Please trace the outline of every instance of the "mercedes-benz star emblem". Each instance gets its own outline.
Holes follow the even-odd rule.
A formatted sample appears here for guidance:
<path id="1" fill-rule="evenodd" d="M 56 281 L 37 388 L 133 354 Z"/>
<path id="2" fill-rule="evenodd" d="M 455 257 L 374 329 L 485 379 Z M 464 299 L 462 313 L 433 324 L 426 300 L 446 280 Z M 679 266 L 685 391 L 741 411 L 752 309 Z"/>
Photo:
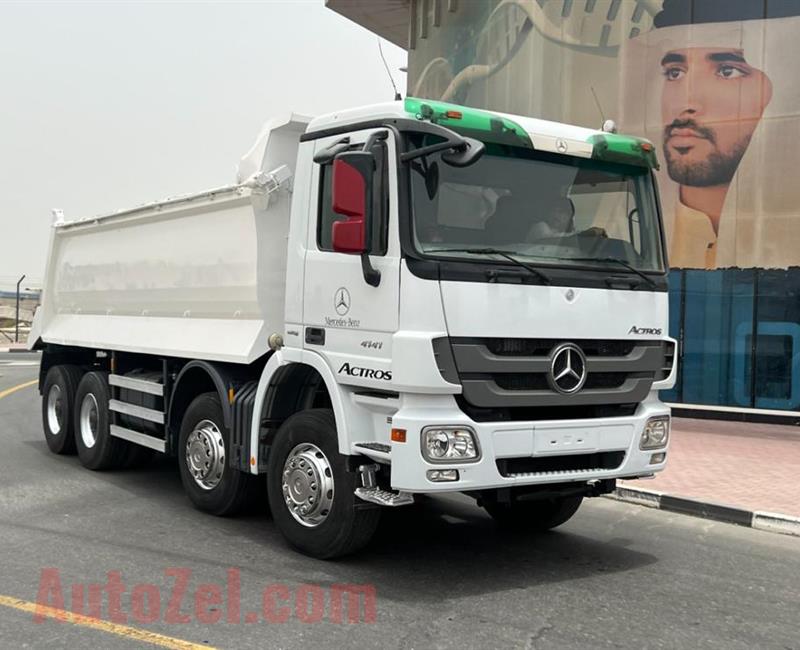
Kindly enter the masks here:
<path id="1" fill-rule="evenodd" d="M 555 347 L 551 354 L 550 372 L 547 378 L 552 389 L 563 394 L 572 394 L 578 392 L 583 386 L 587 378 L 586 363 L 585 355 L 577 345 L 570 343 L 565 343 Z"/>
<path id="2" fill-rule="evenodd" d="M 351 301 L 349 292 L 345 287 L 340 287 L 335 293 L 334 304 L 336 313 L 341 316 L 345 315 L 349 312 Z"/>

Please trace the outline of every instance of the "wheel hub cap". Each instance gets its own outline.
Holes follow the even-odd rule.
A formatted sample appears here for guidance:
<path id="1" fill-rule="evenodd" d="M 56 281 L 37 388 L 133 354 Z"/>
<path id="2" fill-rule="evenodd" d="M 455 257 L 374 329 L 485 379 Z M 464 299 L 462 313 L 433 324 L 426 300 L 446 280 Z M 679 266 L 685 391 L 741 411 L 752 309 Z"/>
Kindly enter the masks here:
<path id="1" fill-rule="evenodd" d="M 49 390 L 47 400 L 47 416 L 49 432 L 56 436 L 61 432 L 63 417 L 63 402 L 61 389 L 57 384 L 53 384 Z"/>
<path id="2" fill-rule="evenodd" d="M 86 448 L 90 448 L 94 446 L 97 438 L 98 418 L 99 410 L 95 396 L 91 393 L 87 393 L 82 400 L 79 420 L 80 424 L 80 433 L 82 441 Z"/>
<path id="3" fill-rule="evenodd" d="M 209 420 L 204 420 L 198 423 L 187 439 L 185 454 L 188 468 L 196 483 L 205 490 L 210 490 L 217 486 L 221 480 L 225 465 L 225 450 L 223 436 L 215 423 Z"/>
<path id="4" fill-rule="evenodd" d="M 334 493 L 334 483 L 331 465 L 323 452 L 316 445 L 305 443 L 296 446 L 289 454 L 284 465 L 282 479 L 282 488 L 285 502 L 289 511 L 298 522 L 307 527 L 319 526 L 327 517 L 331 509 Z"/>

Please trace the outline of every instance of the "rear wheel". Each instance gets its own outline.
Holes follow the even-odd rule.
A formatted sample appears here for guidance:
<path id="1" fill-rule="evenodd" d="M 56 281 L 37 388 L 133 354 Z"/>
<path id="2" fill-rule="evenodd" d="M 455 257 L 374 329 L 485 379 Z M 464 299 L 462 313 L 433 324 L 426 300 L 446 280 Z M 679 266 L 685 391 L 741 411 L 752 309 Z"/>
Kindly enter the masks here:
<path id="1" fill-rule="evenodd" d="M 234 515 L 256 498 L 259 484 L 255 476 L 242 472 L 231 466 L 230 437 L 225 426 L 220 399 L 217 393 L 205 393 L 194 399 L 185 412 L 181 426 L 177 451 L 181 478 L 186 494 L 196 508 L 220 516 Z"/>
<path id="2" fill-rule="evenodd" d="M 549 530 L 561 525 L 570 519 L 577 511 L 582 501 L 583 496 L 568 496 L 542 500 L 516 500 L 509 503 L 493 501 L 482 503 L 489 515 L 501 525 L 514 530 L 537 531 Z"/>
<path id="3" fill-rule="evenodd" d="M 58 454 L 75 454 L 75 441 L 73 433 L 73 419 L 76 391 L 81 378 L 81 371 L 78 367 L 70 365 L 58 365 L 50 368 L 46 376 L 42 394 L 42 419 L 46 442 L 51 452 Z"/>
<path id="4" fill-rule="evenodd" d="M 374 534 L 380 517 L 380 508 L 357 499 L 354 493 L 357 483 L 357 474 L 347 471 L 345 457 L 339 453 L 337 433 L 333 412 L 326 409 L 312 409 L 293 415 L 281 426 L 270 449 L 267 474 L 268 496 L 273 518 L 282 534 L 292 545 L 305 554 L 322 559 L 328 559 L 352 553 L 366 545 Z"/>
<path id="5" fill-rule="evenodd" d="M 108 373 L 97 371 L 85 374 L 78 387 L 75 400 L 74 429 L 76 447 L 82 464 L 87 468 L 93 470 L 104 470 L 121 467 L 131 450 L 131 444 L 110 435 L 109 410 L 108 406 L 110 395 L 108 383 Z"/>

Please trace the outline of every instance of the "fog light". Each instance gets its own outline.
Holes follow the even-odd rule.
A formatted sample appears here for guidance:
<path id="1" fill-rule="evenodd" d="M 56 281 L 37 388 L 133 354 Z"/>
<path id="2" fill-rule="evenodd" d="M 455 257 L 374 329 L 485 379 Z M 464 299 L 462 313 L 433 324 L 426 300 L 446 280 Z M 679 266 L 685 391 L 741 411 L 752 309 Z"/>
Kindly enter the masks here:
<path id="1" fill-rule="evenodd" d="M 421 443 L 423 456 L 430 462 L 476 461 L 480 456 L 475 434 L 471 429 L 464 427 L 426 427 L 422 432 L 422 438 Z"/>
<path id="2" fill-rule="evenodd" d="M 650 460 L 650 464 L 659 464 L 664 462 L 666 457 L 666 452 L 659 452 L 651 455 Z"/>
<path id="3" fill-rule="evenodd" d="M 656 416 L 648 419 L 641 435 L 639 446 L 641 450 L 655 449 L 666 446 L 669 436 L 670 416 Z"/>
<path id="4" fill-rule="evenodd" d="M 459 481 L 459 475 L 458 470 L 451 469 L 444 470 L 427 470 L 427 479 L 433 482 L 444 482 Z"/>

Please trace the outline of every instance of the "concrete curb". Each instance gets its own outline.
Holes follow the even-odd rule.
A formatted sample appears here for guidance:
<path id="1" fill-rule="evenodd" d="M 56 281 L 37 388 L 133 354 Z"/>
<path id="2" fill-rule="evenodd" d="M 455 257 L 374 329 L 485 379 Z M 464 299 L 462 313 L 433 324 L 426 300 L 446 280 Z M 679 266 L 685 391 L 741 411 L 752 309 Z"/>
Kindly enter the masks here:
<path id="1" fill-rule="evenodd" d="M 617 488 L 614 493 L 607 495 L 608 498 L 644 506 L 743 526 L 776 533 L 800 536 L 800 518 L 787 515 L 760 511 L 753 511 L 708 501 L 701 501 L 644 489 L 623 486 Z"/>

